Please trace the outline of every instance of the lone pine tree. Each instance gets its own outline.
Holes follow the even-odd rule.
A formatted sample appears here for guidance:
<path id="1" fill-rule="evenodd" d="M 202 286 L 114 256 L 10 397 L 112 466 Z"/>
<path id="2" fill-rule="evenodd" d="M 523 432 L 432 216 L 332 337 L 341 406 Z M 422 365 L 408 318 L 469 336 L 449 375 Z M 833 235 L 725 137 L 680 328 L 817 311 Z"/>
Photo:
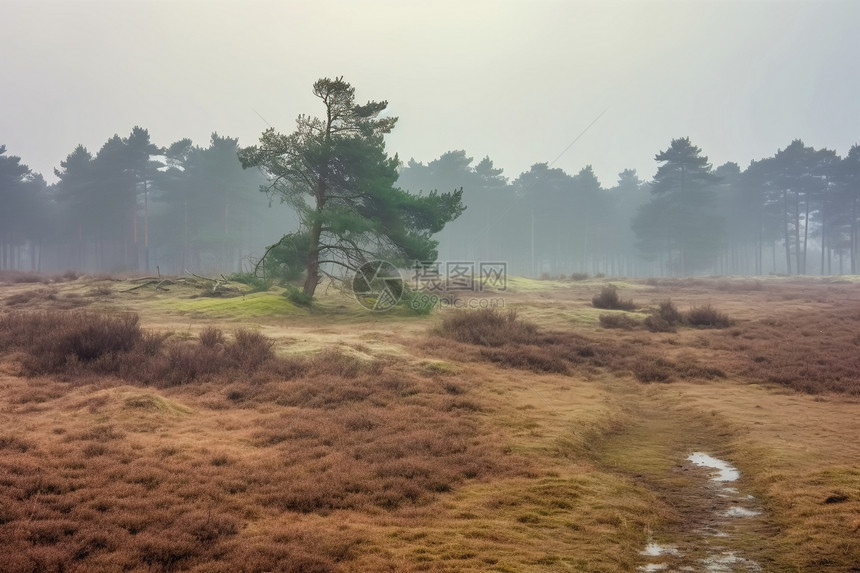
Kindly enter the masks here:
<path id="1" fill-rule="evenodd" d="M 243 167 L 260 167 L 270 179 L 262 190 L 293 206 L 300 217 L 300 229 L 285 236 L 268 250 L 262 262 L 266 267 L 279 266 L 284 277 L 304 273 L 303 294 L 312 297 L 323 275 L 337 278 L 338 271 L 354 271 L 371 258 L 383 258 L 396 264 L 412 260 L 431 261 L 436 259 L 438 242 L 431 237 L 463 212 L 462 189 L 445 193 L 412 194 L 397 188 L 399 158 L 387 155 L 383 139 L 395 126 L 397 118 L 385 116 L 387 101 L 370 101 L 362 105 L 355 103 L 355 89 L 341 78 L 323 78 L 313 84 L 313 94 L 324 104 L 323 118 L 299 115 L 294 133 L 283 135 L 270 128 L 263 132 L 259 145 L 241 149 L 238 154 Z"/>

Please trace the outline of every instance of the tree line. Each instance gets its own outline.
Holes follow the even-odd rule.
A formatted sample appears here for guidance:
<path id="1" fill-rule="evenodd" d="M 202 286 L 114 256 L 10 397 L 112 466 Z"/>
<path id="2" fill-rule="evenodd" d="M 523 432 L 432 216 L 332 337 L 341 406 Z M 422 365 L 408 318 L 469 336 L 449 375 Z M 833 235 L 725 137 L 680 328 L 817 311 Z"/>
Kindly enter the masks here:
<path id="1" fill-rule="evenodd" d="M 0 146 L 0 269 L 47 271 L 73 269 L 90 272 L 114 272 L 147 270 L 178 274 L 189 272 L 231 272 L 247 270 L 254 265 L 248 260 L 261 255 L 264 246 L 279 237 L 284 227 L 295 223 L 295 213 L 286 207 L 271 204 L 258 190 L 266 179 L 258 170 L 244 170 L 238 160 L 238 140 L 213 133 L 207 146 L 198 146 L 186 138 L 163 147 L 152 143 L 148 130 L 135 126 L 127 137 L 113 136 L 94 154 L 79 144 L 54 171 L 57 181 L 48 185 L 41 174 L 35 173 L 16 156 L 7 155 L 5 146 Z"/>
<path id="2" fill-rule="evenodd" d="M 321 269 L 308 281 L 308 244 L 320 260 L 348 260 L 359 234 L 402 258 L 416 254 L 448 261 L 507 262 L 509 273 L 532 276 L 589 273 L 635 276 L 710 274 L 857 274 L 860 261 L 860 146 L 854 145 L 844 158 L 832 150 L 811 148 L 798 139 L 768 158 L 752 161 L 745 170 L 731 162 L 714 168 L 689 138 L 679 138 L 655 155 L 656 175 L 646 182 L 632 168 L 621 171 L 615 184 L 604 186 L 589 165 L 574 174 L 540 162 L 510 181 L 488 156 L 476 163 L 464 150 L 451 151 L 426 163 L 386 156 L 381 137 L 393 124 L 374 118 L 384 107 L 366 108 L 353 103 L 351 85 L 328 84 L 353 115 L 344 118 L 342 149 L 335 149 L 330 125 L 327 151 L 341 163 L 321 162 L 330 171 L 324 183 L 303 159 L 292 165 L 279 160 L 291 147 L 319 155 L 326 131 L 305 115 L 306 125 L 290 137 L 267 131 L 258 147 L 246 148 L 241 164 L 237 139 L 213 134 L 206 148 L 183 139 L 161 148 L 150 141 L 148 130 L 136 126 L 127 137 L 113 136 L 94 155 L 80 144 L 61 162 L 52 185 L 0 145 L 0 269 L 101 271 L 158 270 L 167 273 L 248 271 L 270 247 L 277 256 L 270 266 L 303 281 L 311 294 Z M 339 169 L 347 169 L 350 176 L 335 181 Z M 462 208 L 450 191 L 462 190 Z"/>
<path id="3" fill-rule="evenodd" d="M 540 162 L 510 182 L 487 156 L 477 163 L 463 151 L 451 151 L 428 163 L 408 161 L 401 170 L 399 184 L 411 190 L 462 186 L 466 211 L 440 234 L 440 257 L 452 261 L 507 261 L 508 272 L 532 276 L 601 273 L 618 276 L 654 276 L 707 274 L 857 274 L 860 263 L 860 146 L 854 145 L 843 158 L 830 149 L 815 149 L 796 139 L 770 157 L 752 161 L 745 170 L 731 161 L 715 168 L 689 138 L 679 138 L 654 156 L 659 168 L 651 181 L 643 181 L 633 169 L 623 169 L 614 185 L 604 188 L 589 164 L 574 175 Z"/>

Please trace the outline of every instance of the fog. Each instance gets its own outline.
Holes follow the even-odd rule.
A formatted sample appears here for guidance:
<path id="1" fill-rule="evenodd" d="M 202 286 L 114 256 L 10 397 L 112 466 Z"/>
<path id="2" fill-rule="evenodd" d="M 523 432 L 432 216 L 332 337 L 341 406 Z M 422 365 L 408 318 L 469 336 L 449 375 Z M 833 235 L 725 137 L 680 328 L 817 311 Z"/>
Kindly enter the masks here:
<path id="1" fill-rule="evenodd" d="M 58 201 L 61 166 L 80 144 L 95 158 L 115 134 L 127 139 L 136 125 L 147 131 L 152 144 L 161 149 L 188 137 L 200 149 L 210 148 L 214 132 L 240 146 L 253 145 L 268 125 L 289 134 L 299 113 L 320 113 L 309 87 L 318 77 L 342 75 L 356 87 L 359 99 L 385 99 L 400 120 L 386 146 L 403 160 L 402 186 L 415 190 L 463 188 L 467 212 L 441 234 L 440 259 L 507 260 L 514 272 L 532 275 L 580 272 L 630 274 L 853 272 L 858 241 L 857 220 L 830 216 L 851 212 L 850 186 L 839 178 L 860 132 L 860 72 L 857 68 L 859 5 L 855 2 L 385 2 L 5 2 L 0 26 L 4 55 L 0 63 L 0 143 L 32 171 L 23 178 L 39 193 L 4 189 L 10 199 L 0 206 L 2 268 L 130 270 L 160 266 L 171 271 L 237 270 L 295 224 L 295 217 L 256 192 L 259 173 L 236 171 L 234 212 L 246 208 L 243 223 L 209 217 L 194 234 L 167 200 L 169 185 L 155 186 L 149 207 L 149 179 L 139 173 L 131 183 L 138 201 L 124 207 L 118 228 L 84 234 L 81 221 L 69 220 L 70 206 Z M 650 191 L 659 166 L 654 156 L 686 137 L 724 178 L 711 181 L 699 229 L 710 229 L 708 240 L 691 240 L 681 228 L 671 237 L 633 229 L 639 209 L 660 197 Z M 778 179 L 778 151 L 790 149 L 809 163 L 790 184 Z M 485 156 L 499 172 L 492 181 L 474 179 L 475 169 Z M 14 202 L 22 194 L 43 196 L 52 209 Z M 458 157 L 461 163 L 436 176 L 430 165 L 440 167 Z M 743 178 L 751 163 L 775 158 Z M 21 209 L 43 213 L 27 223 Z M 668 212 L 656 203 L 649 220 Z M 152 226 L 154 244 L 139 237 Z M 757 199 L 746 202 L 754 178 Z M 151 169 L 166 174 L 167 161 Z M 825 181 L 824 192 L 811 183 Z"/>

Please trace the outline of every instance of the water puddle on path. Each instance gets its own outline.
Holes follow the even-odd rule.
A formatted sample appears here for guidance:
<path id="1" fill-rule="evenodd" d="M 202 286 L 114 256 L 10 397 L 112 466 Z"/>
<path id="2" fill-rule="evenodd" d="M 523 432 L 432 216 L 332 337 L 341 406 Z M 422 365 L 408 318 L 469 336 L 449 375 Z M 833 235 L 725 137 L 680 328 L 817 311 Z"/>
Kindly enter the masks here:
<path id="1" fill-rule="evenodd" d="M 669 545 L 650 541 L 641 554 L 647 562 L 637 569 L 642 572 L 659 571 L 665 572 L 724 573 L 754 572 L 761 571 L 761 567 L 753 560 L 744 558 L 728 546 L 733 538 L 738 520 L 749 519 L 761 515 L 753 496 L 744 494 L 734 484 L 740 477 L 740 472 L 729 463 L 702 452 L 694 452 L 685 459 L 690 465 L 710 470 L 706 478 L 702 478 L 701 494 L 709 510 L 697 518 L 690 536 L 677 544 Z"/>
<path id="2" fill-rule="evenodd" d="M 717 474 L 710 477 L 713 481 L 724 482 L 736 481 L 740 476 L 740 472 L 728 463 L 701 452 L 696 452 L 688 456 L 687 460 L 698 466 L 710 468 L 717 470 Z"/>

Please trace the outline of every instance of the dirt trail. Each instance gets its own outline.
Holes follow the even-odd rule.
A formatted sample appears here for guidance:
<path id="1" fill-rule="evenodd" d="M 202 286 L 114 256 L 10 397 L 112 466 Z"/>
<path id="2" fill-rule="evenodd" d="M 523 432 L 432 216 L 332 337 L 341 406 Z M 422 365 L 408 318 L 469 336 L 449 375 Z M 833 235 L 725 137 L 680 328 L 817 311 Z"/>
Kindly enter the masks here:
<path id="1" fill-rule="evenodd" d="M 602 460 L 614 470 L 623 472 L 639 485 L 656 493 L 671 517 L 665 525 L 650 533 L 649 543 L 642 550 L 639 571 L 665 571 L 713 573 L 763 571 L 772 560 L 767 554 L 769 523 L 759 501 L 745 491 L 745 477 L 726 461 L 732 459 L 727 443 L 730 436 L 713 416 L 670 406 L 660 396 L 661 390 L 647 390 L 630 402 L 629 413 L 634 421 L 629 430 L 608 439 L 602 446 Z"/>

